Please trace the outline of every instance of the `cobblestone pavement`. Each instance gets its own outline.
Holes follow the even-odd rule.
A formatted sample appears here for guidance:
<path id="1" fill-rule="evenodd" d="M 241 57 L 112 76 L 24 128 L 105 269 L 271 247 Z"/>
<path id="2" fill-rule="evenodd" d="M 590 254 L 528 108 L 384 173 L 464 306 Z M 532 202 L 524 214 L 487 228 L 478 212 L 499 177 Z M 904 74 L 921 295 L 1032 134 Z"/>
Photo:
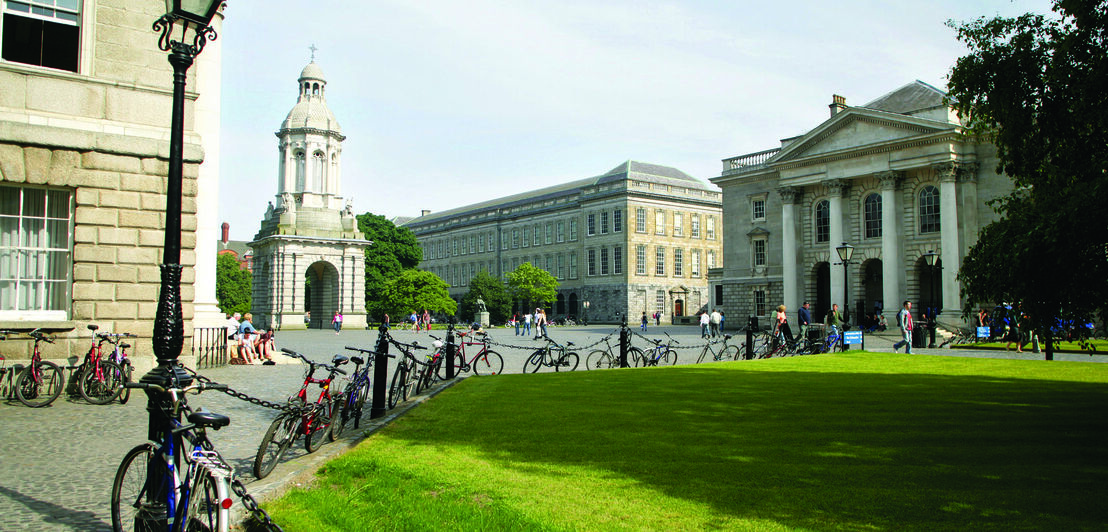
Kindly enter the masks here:
<path id="1" fill-rule="evenodd" d="M 115 471 L 126 450 L 146 440 L 146 397 L 136 392 L 128 404 L 98 406 L 63 397 L 46 409 L 29 409 L 13 401 L 0 406 L 0 530 L 83 531 L 110 530 L 109 497 Z M 309 457 L 300 445 L 263 482 L 254 480 L 250 471 L 257 446 L 276 411 L 253 405 L 218 392 L 207 392 L 200 396 L 190 396 L 190 404 L 231 416 L 231 426 L 209 433 L 217 448 L 235 468 L 251 493 L 264 497 L 300 481 L 304 473 L 355 444 L 367 431 L 348 430 L 343 441 L 327 445 Z M 304 367 L 296 363 L 271 366 L 231 366 L 201 371 L 203 375 L 255 397 L 280 402 L 300 387 Z M 305 352 L 314 360 L 325 361 L 348 345 L 372 348 L 377 337 L 376 331 L 344 331 L 338 336 L 328 329 L 278 333 L 278 346 Z M 516 347 L 495 347 L 505 360 L 505 372 L 518 374 L 529 352 L 543 344 L 530 337 L 514 336 L 514 329 L 490 329 L 494 341 Z M 616 331 L 612 325 L 598 325 L 586 327 L 550 328 L 549 335 L 560 342 L 573 341 L 583 360 L 590 349 L 583 348 Z M 679 363 L 691 363 L 700 353 L 691 347 L 703 345 L 697 326 L 649 327 L 647 338 L 664 338 L 663 330 L 679 341 Z M 916 353 L 970 356 L 1041 359 L 1042 355 L 995 352 L 953 352 L 948 349 L 918 349 Z M 896 334 L 867 336 L 867 349 L 890 352 Z M 428 334 L 394 330 L 394 336 L 404 343 L 416 338 L 423 345 L 430 345 Z M 1056 355 L 1059 360 L 1102 361 L 1105 357 L 1082 355 Z M 368 430 L 404 412 L 400 407 L 381 420 L 375 420 Z M 643 339 L 633 337 L 634 345 L 645 346 Z M 441 337 L 445 333 L 440 329 L 430 333 Z M 731 342 L 742 343 L 741 332 Z M 618 346 L 618 335 L 611 339 Z"/>

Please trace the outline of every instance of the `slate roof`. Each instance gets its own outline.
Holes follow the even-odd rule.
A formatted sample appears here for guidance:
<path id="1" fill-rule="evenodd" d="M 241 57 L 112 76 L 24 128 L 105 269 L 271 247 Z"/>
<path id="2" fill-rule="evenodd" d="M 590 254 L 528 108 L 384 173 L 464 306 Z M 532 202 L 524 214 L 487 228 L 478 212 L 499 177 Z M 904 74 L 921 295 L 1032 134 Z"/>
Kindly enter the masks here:
<path id="1" fill-rule="evenodd" d="M 860 107 L 902 114 L 909 114 L 916 111 L 943 106 L 943 100 L 948 94 L 924 82 L 917 80 L 892 91 Z"/>

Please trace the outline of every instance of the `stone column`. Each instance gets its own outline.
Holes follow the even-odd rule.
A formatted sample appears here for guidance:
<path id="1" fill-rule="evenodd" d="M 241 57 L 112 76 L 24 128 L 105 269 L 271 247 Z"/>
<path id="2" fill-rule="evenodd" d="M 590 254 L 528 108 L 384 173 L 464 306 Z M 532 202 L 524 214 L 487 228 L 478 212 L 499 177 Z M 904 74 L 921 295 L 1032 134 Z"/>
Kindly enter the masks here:
<path id="1" fill-rule="evenodd" d="M 843 214 L 843 201 L 850 184 L 844 180 L 833 180 L 826 183 L 831 193 L 829 200 L 830 214 L 830 227 L 829 236 L 831 303 L 839 303 L 841 312 L 845 310 L 847 299 L 846 288 L 844 284 L 844 265 L 835 263 L 840 261 L 836 248 L 841 245 L 846 234 L 844 228 L 845 222 Z"/>
<path id="2" fill-rule="evenodd" d="M 882 275 L 883 313 L 890 324 L 895 322 L 895 316 L 901 307 L 901 303 L 905 298 L 906 285 L 905 272 L 907 267 L 904 263 L 901 247 L 901 221 L 903 214 L 899 201 L 899 184 L 903 177 L 903 172 L 888 171 L 876 174 L 881 181 L 882 215 Z"/>
<path id="3" fill-rule="evenodd" d="M 799 286 L 797 272 L 797 247 L 795 209 L 794 205 L 798 190 L 793 187 L 781 187 L 777 189 L 782 202 L 782 271 L 784 302 L 790 309 L 797 309 L 801 303 L 799 293 Z"/>
<path id="4" fill-rule="evenodd" d="M 940 183 L 940 226 L 942 270 L 941 269 L 942 309 L 941 314 L 947 318 L 961 315 L 960 295 L 956 277 L 961 264 L 962 252 L 959 235 L 959 218 L 956 180 L 959 168 L 958 162 L 937 163 L 934 168 Z"/>

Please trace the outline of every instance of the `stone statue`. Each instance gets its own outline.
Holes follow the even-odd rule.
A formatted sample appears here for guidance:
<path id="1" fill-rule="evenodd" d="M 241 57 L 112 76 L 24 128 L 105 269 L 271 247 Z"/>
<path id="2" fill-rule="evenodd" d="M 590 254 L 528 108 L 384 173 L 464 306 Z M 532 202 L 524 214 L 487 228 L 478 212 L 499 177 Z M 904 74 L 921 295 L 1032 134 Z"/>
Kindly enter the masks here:
<path id="1" fill-rule="evenodd" d="M 478 298 L 475 304 L 477 312 L 481 313 L 482 312 L 487 312 L 487 308 L 485 303 L 482 298 Z"/>
<path id="2" fill-rule="evenodd" d="M 293 202 L 293 198 L 291 193 L 286 191 L 281 194 L 281 207 L 285 208 L 286 210 L 291 208 Z"/>

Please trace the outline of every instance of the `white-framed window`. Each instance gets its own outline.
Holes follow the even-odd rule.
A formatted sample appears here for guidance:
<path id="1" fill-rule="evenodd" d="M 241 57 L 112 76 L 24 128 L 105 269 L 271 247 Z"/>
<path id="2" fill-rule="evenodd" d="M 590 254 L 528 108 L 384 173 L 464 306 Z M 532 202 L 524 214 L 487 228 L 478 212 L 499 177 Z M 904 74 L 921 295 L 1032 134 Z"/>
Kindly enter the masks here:
<path id="1" fill-rule="evenodd" d="M 295 163 L 295 179 L 296 191 L 301 192 L 306 190 L 306 154 L 302 151 L 297 151 L 294 155 Z"/>
<path id="2" fill-rule="evenodd" d="M 474 235 L 470 235 L 469 238 L 469 253 L 475 253 L 477 249 L 476 246 L 476 236 Z"/>
<path id="3" fill-rule="evenodd" d="M 699 239 L 701 237 L 700 232 L 700 215 L 695 213 L 691 215 L 690 225 L 691 223 L 690 234 L 691 238 Z"/>
<path id="4" fill-rule="evenodd" d="M 587 269 L 587 276 L 596 276 L 596 249 L 590 249 L 586 251 L 587 257 L 586 261 Z"/>
<path id="5" fill-rule="evenodd" d="M 764 197 L 751 199 L 751 205 L 752 221 L 764 221 L 766 218 L 766 201 Z"/>
<path id="6" fill-rule="evenodd" d="M 613 220 L 613 232 L 618 233 L 622 232 L 622 209 L 617 208 L 612 212 Z"/>
<path id="7" fill-rule="evenodd" d="M 4 0 L 2 34 L 0 41 L 0 57 L 6 61 L 75 72 L 79 71 L 82 0 Z"/>
<path id="8" fill-rule="evenodd" d="M 477 250 L 479 251 L 483 251 L 485 250 L 485 246 L 486 238 L 485 234 L 481 234 L 480 236 L 479 234 L 479 240 Z"/>
<path id="9" fill-rule="evenodd" d="M 613 273 L 617 275 L 622 275 L 623 270 L 622 263 L 622 246 L 613 246 L 612 255 Z"/>
<path id="10" fill-rule="evenodd" d="M 577 279 L 577 256 L 576 252 L 570 252 L 568 261 L 569 277 L 571 279 Z"/>
<path id="11" fill-rule="evenodd" d="M 26 187 L 0 186 L 0 318 L 67 320 L 71 300 L 70 291 L 72 266 L 73 194 L 68 190 Z"/>
<path id="12" fill-rule="evenodd" d="M 570 241 L 577 241 L 578 237 L 578 223 L 576 218 L 571 218 L 569 224 Z"/>
<path id="13" fill-rule="evenodd" d="M 690 273 L 691 277 L 696 278 L 700 277 L 700 261 L 701 253 L 699 249 L 693 249 L 690 253 Z"/>
<path id="14" fill-rule="evenodd" d="M 657 210 L 655 217 L 655 235 L 666 235 L 665 229 L 666 221 L 665 210 Z"/>
<path id="15" fill-rule="evenodd" d="M 636 209 L 636 232 L 641 233 L 646 233 L 646 209 L 641 207 Z"/>
<path id="16" fill-rule="evenodd" d="M 656 258 L 655 271 L 655 276 L 665 276 L 665 248 L 662 246 L 657 246 L 655 260 Z"/>
<path id="17" fill-rule="evenodd" d="M 565 263 L 565 255 L 560 252 L 557 256 L 557 279 L 564 279 Z"/>
<path id="18" fill-rule="evenodd" d="M 708 216 L 706 219 L 706 238 L 710 240 L 716 239 L 716 221 L 714 216 Z"/>
<path id="19" fill-rule="evenodd" d="M 594 236 L 596 233 L 596 217 L 595 213 L 589 213 L 586 217 L 586 226 L 587 236 Z"/>
<path id="20" fill-rule="evenodd" d="M 814 213 L 815 235 L 817 243 L 829 242 L 830 238 L 830 208 L 828 200 L 821 200 L 815 206 Z"/>
<path id="21" fill-rule="evenodd" d="M 755 313 L 756 316 L 762 316 L 766 315 L 766 294 L 765 290 L 755 290 L 753 294 Z"/>
<path id="22" fill-rule="evenodd" d="M 534 225 L 533 240 L 533 246 L 540 246 L 541 236 L 541 226 L 537 224 Z"/>
<path id="23" fill-rule="evenodd" d="M 714 250 L 707 250 L 707 268 L 711 269 L 716 267 L 716 255 Z"/>
<path id="24" fill-rule="evenodd" d="M 525 227 L 523 230 L 522 242 L 521 243 L 524 248 L 529 247 L 531 238 L 530 236 L 531 232 L 531 227 Z"/>
<path id="25" fill-rule="evenodd" d="M 554 259 L 552 255 L 546 255 L 544 259 L 545 259 L 545 270 L 549 273 L 554 273 Z"/>
<path id="26" fill-rule="evenodd" d="M 673 216 L 673 236 L 683 236 L 683 213 L 675 212 Z"/>
<path id="27" fill-rule="evenodd" d="M 666 310 L 666 294 L 664 290 L 656 290 L 656 310 L 664 314 Z"/>
<path id="28" fill-rule="evenodd" d="M 459 253 L 458 252 L 458 239 L 459 238 L 455 237 L 452 240 L 452 251 L 451 255 L 456 257 Z"/>
<path id="29" fill-rule="evenodd" d="M 638 245 L 636 248 L 636 275 L 646 275 L 646 245 Z"/>
<path id="30" fill-rule="evenodd" d="M 756 239 L 752 241 L 752 250 L 753 266 L 766 266 L 766 239 Z"/>
<path id="31" fill-rule="evenodd" d="M 564 221 L 558 221 L 556 224 L 556 238 L 558 243 L 561 243 L 565 241 L 565 225 Z"/>
<path id="32" fill-rule="evenodd" d="M 872 193 L 865 198 L 863 203 L 864 207 L 864 232 L 865 238 L 880 238 L 882 235 L 882 199 L 880 194 Z"/>
<path id="33" fill-rule="evenodd" d="M 919 229 L 921 234 L 926 233 L 938 232 L 940 229 L 940 194 L 936 187 L 928 185 L 924 187 L 919 194 Z"/>
<path id="34" fill-rule="evenodd" d="M 609 251 L 606 247 L 600 249 L 600 271 L 601 275 L 609 275 L 610 270 L 609 259 Z"/>
<path id="35" fill-rule="evenodd" d="M 518 229 L 512 229 L 512 249 L 516 249 L 519 248 L 520 240 L 520 233 Z"/>
<path id="36" fill-rule="evenodd" d="M 494 250 L 494 242 L 495 236 L 493 232 L 489 232 L 488 234 L 487 247 L 488 248 L 486 248 L 488 252 L 493 252 Z"/>
<path id="37" fill-rule="evenodd" d="M 683 277 L 683 248 L 674 248 L 673 253 L 674 258 L 673 275 L 676 277 Z"/>
<path id="38" fill-rule="evenodd" d="M 600 216 L 600 234 L 608 234 L 608 221 L 609 213 L 606 211 L 601 211 Z"/>
<path id="39" fill-rule="evenodd" d="M 551 244 L 553 241 L 553 224 L 549 222 L 545 226 L 545 239 L 544 237 L 545 244 Z"/>

